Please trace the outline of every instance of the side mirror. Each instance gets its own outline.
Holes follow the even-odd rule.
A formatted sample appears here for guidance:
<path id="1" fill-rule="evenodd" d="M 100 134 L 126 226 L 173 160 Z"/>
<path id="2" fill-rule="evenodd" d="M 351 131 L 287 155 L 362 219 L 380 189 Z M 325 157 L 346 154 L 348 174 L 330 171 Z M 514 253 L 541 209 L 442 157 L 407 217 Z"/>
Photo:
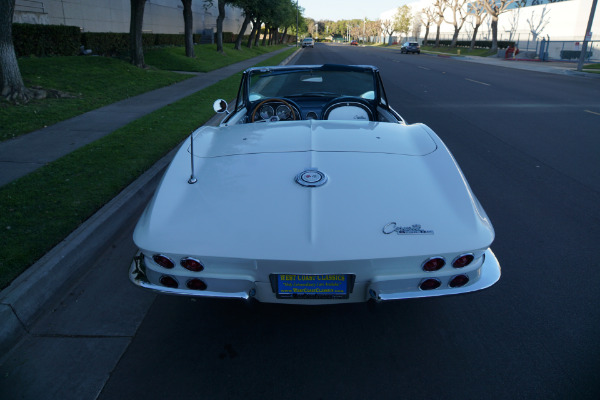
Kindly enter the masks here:
<path id="1" fill-rule="evenodd" d="M 228 114 L 227 108 L 228 106 L 226 101 L 222 99 L 218 99 L 213 103 L 213 107 L 214 111 L 218 113 L 222 113 L 227 112 Z"/>

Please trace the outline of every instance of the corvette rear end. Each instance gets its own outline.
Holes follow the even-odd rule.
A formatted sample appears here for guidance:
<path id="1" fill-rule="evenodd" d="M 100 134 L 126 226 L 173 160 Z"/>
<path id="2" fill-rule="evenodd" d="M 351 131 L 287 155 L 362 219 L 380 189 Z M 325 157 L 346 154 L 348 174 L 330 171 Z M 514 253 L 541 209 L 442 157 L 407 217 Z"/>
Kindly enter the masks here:
<path id="1" fill-rule="evenodd" d="M 323 304 L 390 300 L 464 293 L 489 287 L 500 278 L 500 267 L 490 247 L 494 237 L 492 225 L 467 183 L 455 160 L 438 136 L 426 126 L 362 121 L 325 121 L 304 120 L 276 123 L 246 124 L 198 129 L 181 148 L 135 230 L 134 240 L 140 250 L 130 268 L 130 278 L 136 285 L 164 293 L 208 297 L 254 299 L 264 302 L 303 304 Z M 190 157 L 193 161 L 195 184 L 188 184 Z M 192 142 L 197 151 L 191 156 Z"/>

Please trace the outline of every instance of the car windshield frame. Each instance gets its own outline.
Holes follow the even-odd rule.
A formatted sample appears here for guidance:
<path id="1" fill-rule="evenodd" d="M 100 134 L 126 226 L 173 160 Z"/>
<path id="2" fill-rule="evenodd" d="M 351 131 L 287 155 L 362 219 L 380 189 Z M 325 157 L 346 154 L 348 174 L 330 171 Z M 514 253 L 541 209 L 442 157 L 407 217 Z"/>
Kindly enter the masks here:
<path id="1" fill-rule="evenodd" d="M 348 97 L 357 97 L 377 103 L 381 95 L 376 70 L 372 67 L 344 66 L 324 65 L 320 66 L 299 68 L 282 68 L 250 69 L 245 78 L 245 97 L 249 104 L 268 98 L 280 98 L 317 97 L 327 98 Z"/>

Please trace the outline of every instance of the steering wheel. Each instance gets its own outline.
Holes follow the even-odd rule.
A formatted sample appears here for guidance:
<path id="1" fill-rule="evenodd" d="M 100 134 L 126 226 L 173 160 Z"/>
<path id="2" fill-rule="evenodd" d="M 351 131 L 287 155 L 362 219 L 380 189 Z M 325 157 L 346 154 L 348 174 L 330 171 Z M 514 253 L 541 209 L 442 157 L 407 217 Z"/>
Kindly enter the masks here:
<path id="1" fill-rule="evenodd" d="M 277 117 L 277 120 L 296 120 L 296 114 L 295 107 L 288 101 L 281 98 L 270 98 L 262 101 L 255 106 L 251 114 L 250 120 L 251 122 L 266 121 L 273 117 Z"/>
<path id="2" fill-rule="evenodd" d="M 359 97 L 342 97 L 334 99 L 324 107 L 323 120 L 328 120 L 333 111 L 335 116 L 331 119 L 337 119 L 337 118 L 346 120 L 359 119 L 364 119 L 370 121 L 375 121 L 371 105 L 367 100 Z"/>

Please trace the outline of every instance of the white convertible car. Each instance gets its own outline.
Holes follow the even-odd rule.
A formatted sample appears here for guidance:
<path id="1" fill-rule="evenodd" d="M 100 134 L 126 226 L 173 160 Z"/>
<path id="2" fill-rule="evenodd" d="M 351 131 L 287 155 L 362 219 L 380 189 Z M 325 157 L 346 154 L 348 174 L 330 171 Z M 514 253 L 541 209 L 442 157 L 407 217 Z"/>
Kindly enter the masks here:
<path id="1" fill-rule="evenodd" d="M 215 111 L 227 113 L 219 127 L 202 127 L 195 131 L 179 150 L 135 229 L 134 240 L 139 250 L 130 268 L 130 280 L 138 286 L 169 294 L 223 298 L 254 299 L 264 302 L 298 304 L 327 304 L 402 299 L 465 293 L 489 287 L 500 278 L 500 266 L 490 247 L 494 237 L 493 227 L 451 154 L 439 137 L 424 124 L 407 124 L 389 105 L 377 67 L 368 66 L 323 65 L 251 68 L 244 72 L 234 109 L 227 111 L 226 101 L 216 100 Z"/>

